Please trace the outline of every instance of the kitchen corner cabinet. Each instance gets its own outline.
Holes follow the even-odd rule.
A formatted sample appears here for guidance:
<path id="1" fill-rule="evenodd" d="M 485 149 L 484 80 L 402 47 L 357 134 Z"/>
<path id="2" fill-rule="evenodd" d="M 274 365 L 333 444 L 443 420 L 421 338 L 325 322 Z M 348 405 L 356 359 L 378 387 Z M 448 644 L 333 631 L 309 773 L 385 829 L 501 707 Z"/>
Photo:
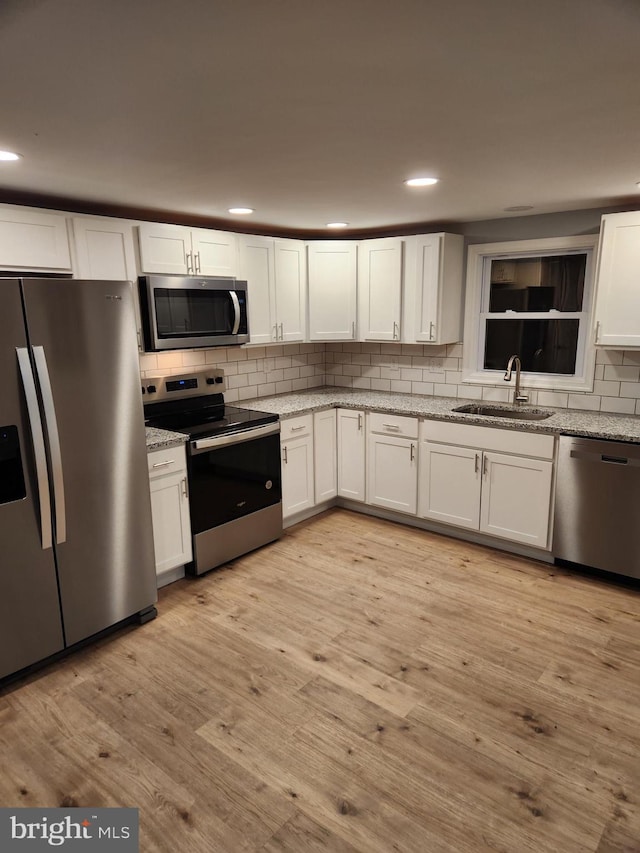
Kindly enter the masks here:
<path id="1" fill-rule="evenodd" d="M 419 500 L 418 516 L 548 550 L 552 493 L 554 438 L 548 435 L 425 420 L 420 428 Z"/>
<path id="2" fill-rule="evenodd" d="M 192 545 L 189 510 L 188 487 L 186 455 L 184 445 L 153 451 L 148 454 L 148 460 L 157 582 L 159 587 L 179 577 L 172 571 L 192 561 Z"/>
<path id="3" fill-rule="evenodd" d="M 36 271 L 71 272 L 71 259 L 66 218 L 62 214 L 39 212 L 11 206 L 0 207 L 0 268 Z"/>
<path id="4" fill-rule="evenodd" d="M 236 233 L 206 229 L 193 229 L 162 223 L 141 223 L 139 227 L 139 239 L 141 268 L 144 273 L 220 276 L 225 277 L 236 277 L 238 272 L 237 237 Z"/>
<path id="5" fill-rule="evenodd" d="M 357 248 L 358 243 L 350 241 L 315 241 L 307 245 L 308 273 L 309 339 L 313 341 L 336 341 L 356 339 Z"/>
<path id="6" fill-rule="evenodd" d="M 313 421 L 312 414 L 282 420 L 281 425 L 281 455 L 283 519 L 314 506 L 315 499 L 314 486 L 313 431 Z"/>
<path id="7" fill-rule="evenodd" d="M 367 341 L 399 341 L 401 329 L 401 306 L 403 241 L 398 238 L 383 238 L 372 240 L 365 240 L 359 243 L 358 275 L 359 339 Z"/>
<path id="8" fill-rule="evenodd" d="M 611 348 L 640 348 L 640 211 L 603 215 L 601 226 L 598 267 L 596 277 L 595 344 Z"/>
<path id="9" fill-rule="evenodd" d="M 370 413 L 367 418 L 368 426 L 367 504 L 416 515 L 417 509 L 418 449 L 418 418 L 375 413 Z"/>
<path id="10" fill-rule="evenodd" d="M 337 462 L 338 496 L 352 500 L 364 502 L 366 497 L 365 489 L 366 473 L 365 465 L 366 451 L 365 426 L 365 412 L 360 410 L 337 409 Z"/>
<path id="11" fill-rule="evenodd" d="M 443 233 L 405 237 L 403 318 L 402 329 L 402 342 L 441 344 L 454 343 L 462 340 L 464 238 L 458 235 Z"/>
<path id="12" fill-rule="evenodd" d="M 327 409 L 329 410 L 314 413 L 313 420 L 314 463 L 315 477 L 315 503 L 320 504 L 337 496 L 337 422 L 336 409 Z"/>
<path id="13" fill-rule="evenodd" d="M 255 344 L 302 341 L 306 339 L 306 270 L 304 245 L 302 241 L 240 235 L 238 239 L 239 251 L 239 277 L 248 281 L 248 302 L 250 343 Z"/>

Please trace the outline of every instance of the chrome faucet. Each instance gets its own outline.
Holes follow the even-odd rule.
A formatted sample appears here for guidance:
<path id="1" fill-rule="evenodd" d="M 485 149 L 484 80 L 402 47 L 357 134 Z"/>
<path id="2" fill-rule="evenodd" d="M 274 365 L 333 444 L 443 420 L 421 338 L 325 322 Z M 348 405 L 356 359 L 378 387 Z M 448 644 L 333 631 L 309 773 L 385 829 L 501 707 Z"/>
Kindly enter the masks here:
<path id="1" fill-rule="evenodd" d="M 527 395 L 521 393 L 520 385 L 521 373 L 521 362 L 518 355 L 514 354 L 509 359 L 504 377 L 504 381 L 510 381 L 512 376 L 512 371 L 514 363 L 515 363 L 516 376 L 513 403 L 516 404 L 525 402 L 529 399 Z"/>

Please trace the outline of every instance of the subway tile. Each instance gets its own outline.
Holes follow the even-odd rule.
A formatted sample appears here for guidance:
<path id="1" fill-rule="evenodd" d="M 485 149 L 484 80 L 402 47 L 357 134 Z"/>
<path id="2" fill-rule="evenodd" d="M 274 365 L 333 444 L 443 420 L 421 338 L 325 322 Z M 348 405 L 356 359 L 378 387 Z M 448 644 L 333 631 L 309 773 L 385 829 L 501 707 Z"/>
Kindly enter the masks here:
<path id="1" fill-rule="evenodd" d="M 356 376 L 361 376 L 361 367 L 357 365 L 349 364 L 345 364 L 343 367 L 343 375 Z"/>
<path id="2" fill-rule="evenodd" d="M 640 351 L 623 351 L 623 365 L 635 365 L 640 366 Z"/>
<path id="3" fill-rule="evenodd" d="M 284 380 L 284 372 L 281 368 L 281 370 L 274 370 L 267 372 L 267 382 L 278 382 Z"/>
<path id="4" fill-rule="evenodd" d="M 614 381 L 595 380 L 594 383 L 593 393 L 597 395 L 602 395 L 610 397 L 618 397 L 620 393 L 620 382 Z"/>
<path id="5" fill-rule="evenodd" d="M 253 373 L 248 375 L 248 381 L 250 385 L 254 385 L 258 386 L 263 384 L 267 382 L 267 375 L 264 371 Z"/>
<path id="6" fill-rule="evenodd" d="M 239 362 L 226 362 L 220 367 L 224 371 L 224 375 L 228 377 L 228 376 L 235 375 L 239 374 Z"/>
<path id="7" fill-rule="evenodd" d="M 308 389 L 308 380 L 305 378 L 299 378 L 292 381 L 292 389 L 294 392 Z"/>
<path id="8" fill-rule="evenodd" d="M 343 345 L 343 351 L 353 354 L 362 352 L 362 344 L 355 342 L 344 342 Z"/>
<path id="9" fill-rule="evenodd" d="M 434 384 L 429 382 L 415 381 L 411 383 L 412 389 L 412 394 L 425 395 L 430 396 L 434 394 Z"/>
<path id="10" fill-rule="evenodd" d="M 568 409 L 578 409 L 592 411 L 599 411 L 600 409 L 601 400 L 599 396 L 590 394 L 585 394 L 569 393 L 568 398 Z"/>
<path id="11" fill-rule="evenodd" d="M 314 352 L 315 350 L 314 344 L 308 343 L 300 344 L 300 354 L 305 354 Z M 341 351 L 342 345 L 340 344 L 327 344 L 328 348 L 332 351 Z"/>
<path id="12" fill-rule="evenodd" d="M 478 400 L 482 399 L 482 386 L 466 385 L 460 385 L 458 389 L 458 397 L 465 397 L 471 399 Z"/>
<path id="13" fill-rule="evenodd" d="M 291 380 L 276 382 L 276 394 L 285 393 L 290 393 L 292 390 L 292 384 Z"/>
<path id="14" fill-rule="evenodd" d="M 367 365 L 371 364 L 371 355 L 364 353 L 354 353 L 352 357 L 352 364 Z"/>
<path id="15" fill-rule="evenodd" d="M 227 348 L 222 347 L 218 348 L 213 348 L 206 351 L 205 360 L 207 364 L 223 364 L 227 362 Z"/>
<path id="16" fill-rule="evenodd" d="M 400 379 L 400 368 L 392 366 L 392 367 L 386 366 L 380 368 L 381 372 L 380 374 L 382 379 L 394 380 Z"/>
<path id="17" fill-rule="evenodd" d="M 266 355 L 275 358 L 282 357 L 284 353 L 284 349 L 283 345 L 271 345 L 266 348 Z"/>
<path id="18" fill-rule="evenodd" d="M 166 353 L 157 353 L 157 366 L 160 371 L 183 366 L 183 352 L 166 352 Z"/>
<path id="19" fill-rule="evenodd" d="M 457 343 L 453 344 L 447 345 L 447 357 L 462 358 L 463 354 L 463 347 L 461 343 Z"/>
<path id="20" fill-rule="evenodd" d="M 603 396 L 601 402 L 600 411 L 605 412 L 609 412 L 621 414 L 634 414 L 636 405 L 636 400 L 632 398 L 609 397 Z"/>
<path id="21" fill-rule="evenodd" d="M 438 383 L 442 384 L 446 382 L 446 372 L 438 370 L 433 370 L 429 368 L 423 368 L 422 373 L 422 380 L 428 382 Z"/>
<path id="22" fill-rule="evenodd" d="M 402 345 L 397 343 L 381 343 L 381 354 L 386 355 L 394 355 L 398 356 L 402 354 Z"/>
<path id="23" fill-rule="evenodd" d="M 324 357 L 323 353 L 313 353 L 309 354 L 307 358 L 308 364 L 324 364 Z"/>
<path id="24" fill-rule="evenodd" d="M 282 369 L 291 367 L 291 357 L 280 357 L 276 358 L 275 363 L 275 369 Z"/>
<path id="25" fill-rule="evenodd" d="M 380 378 L 381 372 L 381 368 L 377 366 L 362 366 L 361 371 L 362 371 L 362 375 L 371 378 Z"/>
<path id="26" fill-rule="evenodd" d="M 423 372 L 421 368 L 402 367 L 400 372 L 400 376 L 401 380 L 418 381 L 422 381 L 423 377 Z"/>
<path id="27" fill-rule="evenodd" d="M 391 392 L 407 393 L 411 393 L 411 382 L 397 379 L 391 381 Z"/>
<path id="28" fill-rule="evenodd" d="M 620 397 L 627 398 L 640 398 L 640 382 L 621 382 L 620 387 Z"/>
<path id="29" fill-rule="evenodd" d="M 284 370 L 284 374 L 283 379 L 286 380 L 292 380 L 300 378 L 300 367 L 292 367 Z"/>
<path id="30" fill-rule="evenodd" d="M 447 345 L 438 345 L 426 344 L 424 347 L 424 355 L 430 357 L 441 357 L 443 358 L 447 356 Z"/>
<path id="31" fill-rule="evenodd" d="M 319 364 L 314 365 L 315 374 L 316 376 L 325 374 L 325 367 L 323 363 L 319 363 Z"/>
<path id="32" fill-rule="evenodd" d="M 604 378 L 606 380 L 619 380 L 623 382 L 636 382 L 640 381 L 640 366 L 628 365 L 605 365 Z"/>
<path id="33" fill-rule="evenodd" d="M 141 354 L 139 358 L 140 368 L 141 371 L 156 371 L 158 367 L 157 360 L 157 354 L 153 353 L 147 354 Z"/>
<path id="34" fill-rule="evenodd" d="M 604 376 L 605 364 L 595 364 L 595 372 L 594 376 L 595 380 L 603 380 Z"/>
<path id="35" fill-rule="evenodd" d="M 446 370 L 459 370 L 460 367 L 459 358 L 446 357 L 442 359 L 442 367 Z"/>
<path id="36" fill-rule="evenodd" d="M 228 359 L 230 361 L 245 361 L 248 359 L 247 350 L 240 347 L 229 348 Z"/>
<path id="37" fill-rule="evenodd" d="M 225 403 L 231 403 L 238 402 L 239 398 L 238 389 L 230 389 L 225 392 Z"/>
<path id="38" fill-rule="evenodd" d="M 241 374 L 248 373 L 246 374 L 257 372 L 257 361 L 252 359 L 245 362 L 239 362 L 239 373 Z"/>
<path id="39" fill-rule="evenodd" d="M 362 343 L 362 353 L 376 354 L 380 354 L 381 350 L 381 343 Z"/>
<path id="40" fill-rule="evenodd" d="M 598 348 L 596 351 L 596 363 L 601 363 L 607 365 L 623 365 L 623 352 L 618 350 L 610 350 Z"/>
<path id="41" fill-rule="evenodd" d="M 270 396 L 276 394 L 275 387 L 275 383 L 266 383 L 260 386 L 259 386 L 257 394 L 259 397 Z"/>
<path id="42" fill-rule="evenodd" d="M 352 387 L 355 388 L 365 390 L 370 390 L 372 380 L 368 378 L 364 377 L 353 377 Z"/>
<path id="43" fill-rule="evenodd" d="M 386 392 L 391 392 L 391 381 L 388 379 L 381 379 L 371 378 L 371 390 L 374 390 Z"/>
<path id="44" fill-rule="evenodd" d="M 266 354 L 265 346 L 250 346 L 247 348 L 248 358 L 251 359 L 257 359 L 264 358 Z"/>
<path id="45" fill-rule="evenodd" d="M 538 405 L 543 406 L 549 406 L 561 408 L 567 408 L 568 404 L 568 393 L 542 390 L 538 390 Z"/>
<path id="46" fill-rule="evenodd" d="M 462 377 L 461 371 L 457 370 L 446 370 L 446 384 L 455 384 L 457 385 L 461 383 Z"/>
<path id="47" fill-rule="evenodd" d="M 245 400 L 252 399 L 256 396 L 257 390 L 255 386 L 248 386 L 244 387 L 238 388 L 238 400 L 241 401 Z"/>
<path id="48" fill-rule="evenodd" d="M 335 376 L 332 384 L 338 387 L 352 387 L 352 377 L 346 376 Z"/>
<path id="49" fill-rule="evenodd" d="M 458 386 L 456 385 L 436 383 L 434 385 L 434 396 L 454 397 L 458 397 Z"/>
<path id="50" fill-rule="evenodd" d="M 227 388 L 230 389 L 244 387 L 249 384 L 247 375 L 241 375 L 237 375 L 228 377 L 227 380 Z"/>
<path id="51" fill-rule="evenodd" d="M 308 379 L 308 387 L 311 388 L 321 387 L 327 384 L 325 375 L 323 374 Z"/>
<path id="52" fill-rule="evenodd" d="M 485 386 L 482 390 L 482 399 L 486 401 L 508 403 L 511 399 L 511 393 L 508 389 L 502 388 L 489 387 Z"/>
<path id="53" fill-rule="evenodd" d="M 422 344 L 402 344 L 402 355 L 409 356 L 407 357 L 422 356 L 423 354 L 423 348 Z"/>
<path id="54" fill-rule="evenodd" d="M 188 367 L 203 365 L 205 364 L 205 352 L 201 350 L 195 350 L 193 351 L 189 351 L 183 352 L 183 366 Z"/>
<path id="55" fill-rule="evenodd" d="M 300 352 L 300 344 L 294 343 L 289 343 L 284 345 L 284 355 L 291 357 L 298 355 Z"/>

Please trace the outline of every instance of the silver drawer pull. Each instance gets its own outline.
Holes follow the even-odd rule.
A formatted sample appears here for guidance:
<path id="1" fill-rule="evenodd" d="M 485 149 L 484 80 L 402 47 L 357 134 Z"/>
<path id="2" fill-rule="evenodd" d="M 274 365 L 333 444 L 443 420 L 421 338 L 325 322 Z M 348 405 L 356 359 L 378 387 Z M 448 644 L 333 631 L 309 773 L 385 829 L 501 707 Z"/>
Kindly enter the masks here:
<path id="1" fill-rule="evenodd" d="M 391 430 L 398 431 L 400 430 L 400 426 L 399 426 L 395 424 L 383 423 L 384 427 Z"/>
<path id="2" fill-rule="evenodd" d="M 293 432 L 303 430 L 307 428 L 306 425 L 300 425 L 302 426 L 292 427 L 291 427 L 290 431 Z"/>
<path id="3" fill-rule="evenodd" d="M 171 459 L 166 461 L 154 463 L 152 466 L 153 468 L 157 468 L 172 464 L 173 464 L 175 460 Z"/>

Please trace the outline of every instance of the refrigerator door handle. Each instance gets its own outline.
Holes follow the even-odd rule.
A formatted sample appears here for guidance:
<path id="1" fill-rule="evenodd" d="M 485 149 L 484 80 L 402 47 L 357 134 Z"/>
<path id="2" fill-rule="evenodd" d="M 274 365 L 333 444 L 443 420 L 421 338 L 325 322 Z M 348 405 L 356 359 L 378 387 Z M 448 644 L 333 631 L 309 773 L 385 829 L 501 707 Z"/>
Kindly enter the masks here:
<path id="1" fill-rule="evenodd" d="M 34 378 L 27 348 L 16 348 L 17 355 L 25 396 L 35 460 L 40 512 L 40 521 L 42 549 L 46 550 L 52 547 L 52 533 L 51 510 L 44 440 L 42 425 L 38 404 Z"/>
<path id="2" fill-rule="evenodd" d="M 58 426 L 45 352 L 43 346 L 33 346 L 33 352 L 43 404 L 49 447 L 52 473 L 55 516 L 56 543 L 60 544 L 66 542 L 66 515 L 64 485 Z"/>

